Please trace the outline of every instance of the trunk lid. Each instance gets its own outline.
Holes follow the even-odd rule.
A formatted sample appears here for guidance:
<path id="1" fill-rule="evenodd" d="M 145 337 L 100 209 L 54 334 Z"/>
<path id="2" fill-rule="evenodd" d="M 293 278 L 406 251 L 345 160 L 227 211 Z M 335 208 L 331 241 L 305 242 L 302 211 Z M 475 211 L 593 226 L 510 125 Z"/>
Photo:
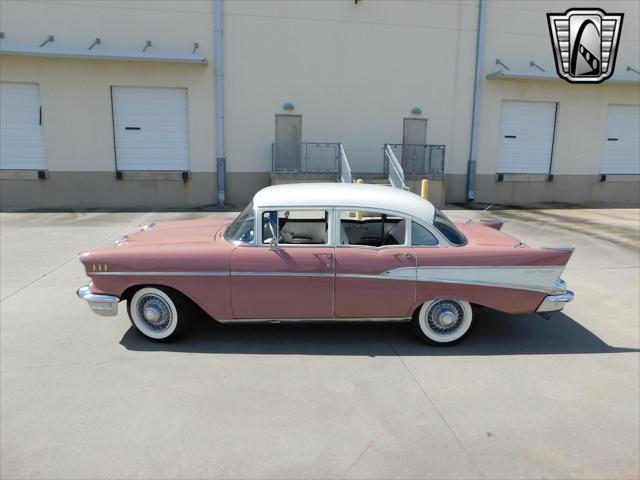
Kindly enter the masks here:
<path id="1" fill-rule="evenodd" d="M 462 231 L 467 238 L 470 244 L 492 246 L 514 246 L 520 243 L 518 239 L 501 231 L 493 223 L 486 223 L 479 221 L 472 221 L 468 222 L 456 222 L 456 226 Z"/>

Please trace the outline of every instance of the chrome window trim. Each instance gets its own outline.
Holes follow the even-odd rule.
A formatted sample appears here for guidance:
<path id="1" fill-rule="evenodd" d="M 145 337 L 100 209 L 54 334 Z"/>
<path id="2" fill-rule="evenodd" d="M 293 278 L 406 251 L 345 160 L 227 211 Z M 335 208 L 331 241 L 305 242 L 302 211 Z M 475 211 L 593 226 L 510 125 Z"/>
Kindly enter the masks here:
<path id="1" fill-rule="evenodd" d="M 370 208 L 368 209 L 350 206 L 336 206 L 334 209 L 334 236 L 333 241 L 336 248 L 360 248 L 380 250 L 383 249 L 394 248 L 411 247 L 411 232 L 409 220 L 414 218 L 407 214 L 392 210 L 375 208 Z M 382 245 L 377 247 L 369 245 L 344 245 L 340 243 L 340 212 L 349 211 L 378 212 L 403 218 L 405 222 L 405 243 L 397 245 Z"/>
<path id="2" fill-rule="evenodd" d="M 333 220 L 332 222 L 333 211 L 333 207 L 323 206 L 281 206 L 279 207 L 257 207 L 255 216 L 256 230 L 256 235 L 254 235 L 257 241 L 255 246 L 262 247 L 271 248 L 270 245 L 263 243 L 262 232 L 262 216 L 264 212 L 288 210 L 289 211 L 306 211 L 323 210 L 328 213 L 327 224 L 327 243 L 321 244 L 300 244 L 278 243 L 279 247 L 284 248 L 330 248 L 334 246 L 332 242 L 333 237 L 332 232 Z"/>

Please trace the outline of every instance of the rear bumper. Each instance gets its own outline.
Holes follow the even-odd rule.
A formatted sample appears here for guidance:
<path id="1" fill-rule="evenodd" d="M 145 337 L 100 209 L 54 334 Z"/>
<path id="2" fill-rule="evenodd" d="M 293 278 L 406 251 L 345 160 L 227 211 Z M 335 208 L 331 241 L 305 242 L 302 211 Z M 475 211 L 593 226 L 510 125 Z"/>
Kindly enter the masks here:
<path id="1" fill-rule="evenodd" d="M 567 290 L 565 293 L 554 295 L 547 296 L 540 305 L 537 310 L 538 313 L 553 312 L 562 310 L 566 305 L 568 303 L 572 301 L 574 297 L 574 292 Z"/>
<path id="2" fill-rule="evenodd" d="M 93 312 L 102 316 L 113 316 L 117 315 L 118 305 L 120 299 L 119 297 L 110 295 L 94 294 L 90 292 L 90 285 L 86 285 L 78 289 L 77 292 L 78 297 L 86 301 Z"/>

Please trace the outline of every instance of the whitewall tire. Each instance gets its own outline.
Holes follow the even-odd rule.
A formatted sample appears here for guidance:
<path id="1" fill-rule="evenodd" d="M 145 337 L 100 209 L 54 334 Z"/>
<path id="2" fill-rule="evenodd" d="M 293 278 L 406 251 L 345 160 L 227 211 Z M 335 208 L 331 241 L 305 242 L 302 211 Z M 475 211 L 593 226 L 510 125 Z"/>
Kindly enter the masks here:
<path id="1" fill-rule="evenodd" d="M 426 342 L 435 345 L 452 345 L 462 340 L 471 330 L 475 322 L 474 314 L 472 306 L 466 301 L 454 299 L 437 299 L 426 302 L 418 311 L 414 323 L 419 334 Z"/>
<path id="2" fill-rule="evenodd" d="M 128 301 L 128 308 L 129 318 L 138 331 L 148 338 L 160 341 L 166 341 L 174 339 L 183 327 L 186 319 L 183 299 L 175 292 L 168 289 L 163 289 L 155 287 L 145 287 L 136 291 Z"/>

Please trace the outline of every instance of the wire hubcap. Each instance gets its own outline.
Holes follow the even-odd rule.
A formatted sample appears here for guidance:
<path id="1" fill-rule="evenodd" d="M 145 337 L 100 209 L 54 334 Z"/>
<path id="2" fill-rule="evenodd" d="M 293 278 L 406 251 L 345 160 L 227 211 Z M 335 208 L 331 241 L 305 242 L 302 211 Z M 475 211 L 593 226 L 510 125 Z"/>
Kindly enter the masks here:
<path id="1" fill-rule="evenodd" d="M 166 330 L 170 325 L 173 319 L 173 315 L 169 304 L 160 296 L 152 294 L 146 294 L 139 299 L 137 306 L 137 312 L 139 317 L 147 327 L 156 332 Z"/>
<path id="2" fill-rule="evenodd" d="M 436 302 L 432 305 L 427 313 L 427 323 L 430 329 L 441 334 L 449 334 L 459 329 L 464 318 L 464 312 L 462 307 L 458 302 L 451 300 L 441 300 Z"/>

